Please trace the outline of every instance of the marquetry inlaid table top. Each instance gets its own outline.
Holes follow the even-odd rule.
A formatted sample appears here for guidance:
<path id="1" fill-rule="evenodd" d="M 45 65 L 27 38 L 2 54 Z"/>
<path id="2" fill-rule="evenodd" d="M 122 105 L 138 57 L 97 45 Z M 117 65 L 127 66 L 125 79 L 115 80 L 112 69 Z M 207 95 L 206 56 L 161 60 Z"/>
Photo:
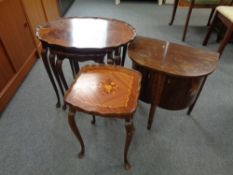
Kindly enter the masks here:
<path id="1" fill-rule="evenodd" d="M 150 69 L 155 70 L 160 72 L 177 76 L 186 77 L 196 77 L 210 74 L 212 72 L 217 68 L 218 62 L 219 54 L 215 52 L 208 51 L 201 49 L 191 47 L 166 41 L 163 41 L 155 39 L 138 36 L 129 46 L 129 57 L 135 62 L 140 65 Z"/>
<path id="2" fill-rule="evenodd" d="M 134 70 L 127 69 L 120 66 L 100 65 L 94 65 L 90 66 L 83 67 L 80 71 L 71 87 L 69 89 L 65 96 L 65 102 L 77 109 L 85 112 L 98 114 L 103 116 L 112 114 L 113 117 L 123 117 L 131 114 L 136 110 L 139 93 L 141 76 L 140 73 Z"/>
<path id="3" fill-rule="evenodd" d="M 101 18 L 93 17 L 73 17 L 71 18 L 63 18 L 53 21 L 49 22 L 43 26 L 39 26 L 37 29 L 37 37 L 43 42 L 50 45 L 61 46 L 65 48 L 84 49 L 96 49 L 115 48 L 120 47 L 128 43 L 133 40 L 136 35 L 135 29 L 130 25 L 122 21 L 114 19 Z"/>

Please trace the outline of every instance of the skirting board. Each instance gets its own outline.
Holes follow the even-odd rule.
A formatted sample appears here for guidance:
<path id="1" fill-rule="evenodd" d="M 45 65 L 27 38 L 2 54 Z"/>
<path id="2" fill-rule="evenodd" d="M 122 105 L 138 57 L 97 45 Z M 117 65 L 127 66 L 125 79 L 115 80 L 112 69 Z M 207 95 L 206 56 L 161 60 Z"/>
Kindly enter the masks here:
<path id="1" fill-rule="evenodd" d="M 174 0 L 166 0 L 166 4 L 173 4 L 174 2 Z M 120 0 L 115 0 L 115 4 L 118 5 L 120 4 Z M 162 1 L 164 0 L 158 0 L 158 4 L 161 5 L 162 5 Z"/>
<path id="2" fill-rule="evenodd" d="M 11 99 L 14 95 L 17 90 L 17 89 L 21 84 L 25 78 L 29 71 L 30 71 L 36 60 L 37 55 L 36 50 L 36 48 L 30 56 L 29 56 L 27 60 L 10 81 L 2 91 L 0 94 L 0 112 L 3 112 L 4 109 L 10 101 Z"/>

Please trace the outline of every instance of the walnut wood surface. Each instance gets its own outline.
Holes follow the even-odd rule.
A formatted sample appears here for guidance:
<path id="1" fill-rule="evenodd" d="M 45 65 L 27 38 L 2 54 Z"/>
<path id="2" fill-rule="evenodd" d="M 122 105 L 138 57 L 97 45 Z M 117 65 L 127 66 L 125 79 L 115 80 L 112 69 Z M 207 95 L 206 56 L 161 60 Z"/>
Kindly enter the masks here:
<path id="1" fill-rule="evenodd" d="M 176 76 L 187 77 L 194 77 L 201 76 L 209 74 L 215 70 L 218 64 L 219 53 L 207 51 L 200 49 L 194 48 L 187 46 L 173 43 L 165 41 L 143 37 L 139 36 L 141 37 L 136 37 L 129 47 L 129 56 L 132 60 L 138 64 L 147 68 L 168 74 Z"/>
<path id="2" fill-rule="evenodd" d="M 65 101 L 71 106 L 79 110 L 93 114 L 98 114 L 102 116 L 108 116 L 117 117 L 121 118 L 127 116 L 131 116 L 136 109 L 138 96 L 139 96 L 140 85 L 140 81 L 141 77 L 139 72 L 132 70 L 127 69 L 119 66 L 112 66 L 100 65 L 96 66 L 95 65 L 91 66 L 87 66 L 81 69 L 70 89 L 68 91 L 65 96 Z"/>
<path id="3" fill-rule="evenodd" d="M 133 27 L 125 22 L 114 19 L 98 18 L 87 18 L 89 17 L 83 18 L 75 17 L 73 18 L 65 18 L 52 21 L 43 26 L 38 27 L 37 31 L 37 35 L 40 40 L 50 45 L 62 46 L 66 48 L 85 49 L 97 49 L 114 48 L 122 46 L 128 43 L 134 39 L 136 33 Z"/>
<path id="4" fill-rule="evenodd" d="M 162 90 L 159 93 L 160 96 L 159 101 L 156 101 L 156 104 L 160 107 L 171 110 L 179 110 L 184 109 L 189 106 L 192 105 L 197 95 L 205 76 L 197 77 L 177 77 L 171 76 L 161 73 L 155 71 L 147 70 L 144 67 L 134 64 L 134 69 L 140 71 L 142 74 L 142 82 L 140 95 L 140 99 L 145 102 L 148 103 L 153 103 L 155 100 L 156 93 L 157 93 L 156 89 L 160 86 L 162 86 Z M 159 75 L 163 75 L 164 79 L 165 79 L 162 85 L 159 81 Z"/>
<path id="5" fill-rule="evenodd" d="M 157 106 L 171 110 L 180 110 L 189 107 L 188 114 L 190 114 L 199 96 L 208 75 L 217 67 L 219 54 L 186 46 L 150 38 L 141 37 L 137 37 L 129 47 L 129 56 L 133 61 L 133 68 L 142 73 L 142 85 L 139 99 L 145 102 L 151 104 L 147 128 L 150 129 L 153 121 L 155 111 Z"/>

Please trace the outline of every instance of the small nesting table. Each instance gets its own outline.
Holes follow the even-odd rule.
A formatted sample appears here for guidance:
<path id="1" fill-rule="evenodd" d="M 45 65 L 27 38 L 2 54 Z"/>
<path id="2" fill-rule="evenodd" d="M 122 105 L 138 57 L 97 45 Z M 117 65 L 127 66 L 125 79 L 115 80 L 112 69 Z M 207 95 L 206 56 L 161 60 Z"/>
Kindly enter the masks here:
<path id="1" fill-rule="evenodd" d="M 189 107 L 188 114 L 190 114 L 198 98 L 206 80 L 207 76 L 215 70 L 217 66 L 219 58 L 219 53 L 207 51 L 204 50 L 160 40 L 143 37 L 136 37 L 136 38 L 129 47 L 129 56 L 133 62 L 133 68 L 141 72 L 142 74 L 142 83 L 140 99 L 145 102 L 151 104 L 147 128 L 150 129 L 151 127 L 155 111 L 157 106 L 171 110 L 180 110 Z"/>
<path id="2" fill-rule="evenodd" d="M 63 96 L 64 96 L 64 89 L 67 90 L 68 88 L 62 69 L 63 60 L 68 58 L 70 62 L 73 75 L 75 75 L 79 70 L 78 62 L 83 61 L 92 60 L 98 63 L 103 63 L 106 55 L 107 55 L 107 62 L 111 64 L 119 64 L 124 65 L 124 64 L 128 43 L 132 41 L 136 35 L 135 29 L 130 25 L 120 20 L 104 18 L 94 17 L 74 17 L 70 18 L 63 18 L 51 21 L 44 25 L 38 26 L 36 34 L 42 45 L 42 58 L 44 65 L 57 97 L 57 107 L 60 107 L 60 98 L 57 86 L 58 85 Z"/>
<path id="3" fill-rule="evenodd" d="M 126 135 L 126 139 L 124 153 L 124 165 L 125 169 L 129 169 L 131 167 L 128 161 L 127 157 L 128 149 L 130 145 L 132 138 L 134 129 L 133 120 L 133 116 L 137 106 L 138 95 L 139 96 L 141 76 L 139 72 L 121 67 L 121 66 L 94 65 L 92 66 L 87 66 L 82 68 L 76 78 L 74 82 L 67 92 L 65 96 L 65 101 L 69 106 L 68 121 L 71 129 L 79 141 L 81 145 L 81 150 L 79 154 L 79 158 L 82 158 L 84 155 L 84 150 L 85 150 L 83 141 L 75 122 L 75 111 L 81 111 L 90 114 L 95 115 L 99 115 L 108 118 L 117 118 L 125 120 Z M 93 116 L 93 125 L 95 122 L 95 116 Z"/>

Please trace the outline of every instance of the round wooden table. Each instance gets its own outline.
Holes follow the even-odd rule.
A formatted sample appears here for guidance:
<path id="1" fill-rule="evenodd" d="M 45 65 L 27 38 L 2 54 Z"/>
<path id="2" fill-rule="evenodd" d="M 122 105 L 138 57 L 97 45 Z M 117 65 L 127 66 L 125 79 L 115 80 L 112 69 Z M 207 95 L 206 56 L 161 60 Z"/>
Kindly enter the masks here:
<path id="1" fill-rule="evenodd" d="M 57 107 L 60 107 L 60 99 L 58 90 L 55 81 L 56 80 L 63 96 L 64 92 L 63 86 L 67 91 L 68 87 L 62 69 L 62 63 L 65 58 L 68 58 L 70 61 L 72 71 L 74 76 L 79 70 L 78 61 L 83 61 L 92 60 L 99 63 L 103 63 L 106 55 L 107 55 L 107 62 L 111 64 L 119 64 L 124 65 L 127 48 L 128 43 L 134 39 L 136 35 L 135 29 L 130 25 L 122 21 L 114 19 L 101 18 L 91 17 L 75 17 L 71 18 L 63 18 L 53 21 L 52 21 L 42 26 L 38 26 L 36 34 L 37 36 L 42 43 L 42 59 L 47 72 L 56 94 L 57 98 Z M 122 48 L 123 52 L 120 52 Z M 56 78 L 54 79 L 53 74 Z"/>
<path id="2" fill-rule="evenodd" d="M 147 128 L 150 130 L 155 111 L 157 106 L 171 110 L 180 110 L 189 107 L 188 114 L 190 114 L 197 100 L 206 80 L 207 76 L 215 70 L 217 66 L 219 58 L 219 54 L 215 52 L 212 52 L 186 46 L 165 41 L 143 37 L 136 37 L 136 39 L 130 44 L 128 53 L 133 62 L 133 68 L 141 72 L 142 74 L 142 81 L 140 99 L 145 102 L 151 104 Z"/>

